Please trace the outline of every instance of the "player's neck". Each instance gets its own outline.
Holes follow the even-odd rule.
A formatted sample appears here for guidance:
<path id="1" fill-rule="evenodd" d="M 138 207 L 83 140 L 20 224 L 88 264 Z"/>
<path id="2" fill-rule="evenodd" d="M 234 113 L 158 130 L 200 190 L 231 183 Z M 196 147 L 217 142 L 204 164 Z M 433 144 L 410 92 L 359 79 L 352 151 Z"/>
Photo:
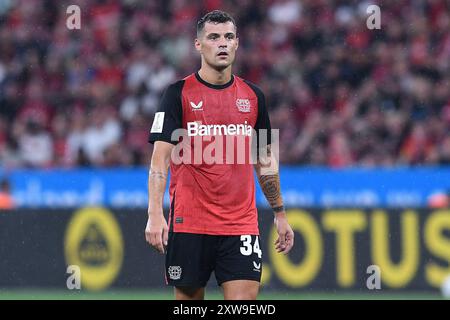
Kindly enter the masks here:
<path id="1" fill-rule="evenodd" d="M 216 70 L 212 68 L 207 68 L 203 66 L 202 66 L 198 72 L 199 76 L 205 81 L 211 84 L 216 85 L 220 85 L 227 84 L 231 79 L 232 74 L 231 70 L 231 66 L 221 71 Z"/>

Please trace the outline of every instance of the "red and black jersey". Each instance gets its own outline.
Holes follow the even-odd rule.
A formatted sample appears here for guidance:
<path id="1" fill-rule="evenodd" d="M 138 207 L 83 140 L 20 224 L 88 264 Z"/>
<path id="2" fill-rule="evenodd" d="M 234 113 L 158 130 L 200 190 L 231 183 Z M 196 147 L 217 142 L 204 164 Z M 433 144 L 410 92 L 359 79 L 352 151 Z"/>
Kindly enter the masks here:
<path id="1" fill-rule="evenodd" d="M 169 86 L 166 90 L 154 119 L 149 140 L 152 143 L 156 141 L 165 141 L 184 148 L 184 155 L 189 154 L 194 161 L 194 144 L 196 139 L 202 139 L 201 144 L 203 152 L 208 152 L 208 145 L 215 139 L 222 138 L 224 145 L 223 162 L 210 163 L 203 161 L 174 162 L 172 157 L 170 168 L 170 195 L 171 207 L 169 217 L 170 231 L 217 235 L 228 235 L 259 234 L 255 196 L 254 172 L 253 165 L 247 156 L 243 159 L 235 154 L 232 162 L 224 160 L 232 150 L 236 152 L 242 145 L 236 140 L 244 138 L 246 151 L 250 148 L 252 137 L 249 133 L 249 129 L 267 129 L 266 143 L 270 145 L 270 122 L 263 93 L 256 85 L 233 75 L 229 82 L 223 85 L 214 85 L 206 82 L 195 73 Z M 176 129 L 183 129 L 191 139 L 184 141 L 180 139 L 172 139 L 172 135 Z M 233 144 L 224 144 L 227 139 L 235 139 Z"/>

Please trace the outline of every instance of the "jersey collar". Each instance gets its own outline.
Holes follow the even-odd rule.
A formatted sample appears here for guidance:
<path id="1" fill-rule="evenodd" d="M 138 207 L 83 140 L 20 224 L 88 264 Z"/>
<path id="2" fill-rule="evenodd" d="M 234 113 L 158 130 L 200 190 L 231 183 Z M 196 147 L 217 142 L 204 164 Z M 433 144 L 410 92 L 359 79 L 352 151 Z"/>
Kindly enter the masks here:
<path id="1" fill-rule="evenodd" d="M 234 81 L 234 77 L 235 76 L 231 75 L 231 79 L 230 81 L 226 83 L 221 85 L 217 85 L 209 83 L 204 80 L 199 76 L 198 72 L 196 72 L 195 75 L 196 79 L 201 83 L 205 85 L 210 88 L 215 89 L 224 89 L 232 85 Z"/>

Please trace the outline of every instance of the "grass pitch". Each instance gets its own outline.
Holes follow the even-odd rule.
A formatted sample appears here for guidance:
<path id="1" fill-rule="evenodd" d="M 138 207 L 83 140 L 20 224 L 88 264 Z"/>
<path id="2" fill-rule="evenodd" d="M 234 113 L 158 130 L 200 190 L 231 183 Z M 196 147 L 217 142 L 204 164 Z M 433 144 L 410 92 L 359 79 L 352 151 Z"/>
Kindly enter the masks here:
<path id="1" fill-rule="evenodd" d="M 157 290 L 111 290 L 100 292 L 89 292 L 81 290 L 53 290 L 31 289 L 0 289 L 0 300 L 173 300 L 173 294 L 171 289 Z M 338 292 L 334 293 L 320 292 L 275 292 L 262 290 L 257 298 L 260 300 L 439 300 L 443 299 L 439 292 L 410 292 L 406 293 L 378 292 L 356 293 L 348 292 Z M 215 290 L 209 290 L 204 297 L 208 300 L 223 300 L 222 292 Z"/>

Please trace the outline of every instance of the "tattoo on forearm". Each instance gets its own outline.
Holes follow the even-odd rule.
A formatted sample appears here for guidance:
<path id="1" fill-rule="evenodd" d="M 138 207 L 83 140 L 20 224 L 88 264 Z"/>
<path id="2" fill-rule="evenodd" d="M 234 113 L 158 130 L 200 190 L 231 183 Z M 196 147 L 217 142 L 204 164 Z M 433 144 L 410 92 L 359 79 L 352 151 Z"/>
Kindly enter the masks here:
<path id="1" fill-rule="evenodd" d="M 150 171 L 149 174 L 150 178 L 161 179 L 162 179 L 166 180 L 167 178 L 167 174 L 162 172 L 152 171 Z"/>
<path id="2" fill-rule="evenodd" d="M 148 188 L 149 192 L 149 210 L 159 210 L 162 206 L 163 197 L 168 175 L 164 172 L 156 171 L 149 170 Z"/>
<path id="3" fill-rule="evenodd" d="M 259 181 L 262 189 L 268 201 L 272 208 L 274 207 L 278 207 L 283 204 L 282 203 L 280 188 L 279 176 L 280 175 L 277 174 L 273 175 L 263 175 L 259 177 Z"/>

